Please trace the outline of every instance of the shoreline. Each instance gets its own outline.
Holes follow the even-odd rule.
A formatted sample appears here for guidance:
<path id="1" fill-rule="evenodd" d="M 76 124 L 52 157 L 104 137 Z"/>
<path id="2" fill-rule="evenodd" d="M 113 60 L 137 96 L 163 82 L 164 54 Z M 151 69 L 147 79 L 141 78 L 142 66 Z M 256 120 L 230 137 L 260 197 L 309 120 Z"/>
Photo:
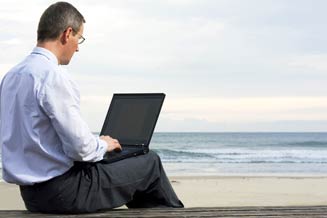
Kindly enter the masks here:
<path id="1" fill-rule="evenodd" d="M 178 176 L 168 176 L 176 193 L 186 207 L 215 207 L 260 206 L 302 206 L 327 205 L 327 175 L 235 175 L 197 176 L 191 175 L 182 175 Z M 20 196 L 19 187 L 16 185 L 0 182 L 0 210 L 25 210 L 24 204 Z"/>
<path id="2" fill-rule="evenodd" d="M 210 175 L 198 175 L 187 174 L 183 175 L 168 175 L 169 179 L 191 179 L 189 180 L 196 179 L 210 179 L 208 180 L 217 179 L 235 179 L 252 178 L 256 179 L 265 178 L 287 179 L 327 179 L 327 175 L 325 174 L 296 174 L 292 175 L 282 174 L 235 174 L 230 174 Z"/>

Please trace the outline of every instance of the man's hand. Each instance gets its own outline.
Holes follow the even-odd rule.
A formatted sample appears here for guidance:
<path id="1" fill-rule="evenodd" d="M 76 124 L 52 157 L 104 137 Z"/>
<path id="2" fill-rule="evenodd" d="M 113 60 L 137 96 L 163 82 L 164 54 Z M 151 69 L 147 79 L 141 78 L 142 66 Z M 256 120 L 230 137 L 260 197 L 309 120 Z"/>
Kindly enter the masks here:
<path id="1" fill-rule="evenodd" d="M 116 139 L 114 139 L 109 136 L 100 136 L 100 139 L 104 140 L 104 142 L 105 140 L 108 146 L 107 149 L 108 152 L 114 151 L 112 150 L 117 151 L 121 151 L 122 149 L 121 145 L 120 145 L 118 140 Z"/>

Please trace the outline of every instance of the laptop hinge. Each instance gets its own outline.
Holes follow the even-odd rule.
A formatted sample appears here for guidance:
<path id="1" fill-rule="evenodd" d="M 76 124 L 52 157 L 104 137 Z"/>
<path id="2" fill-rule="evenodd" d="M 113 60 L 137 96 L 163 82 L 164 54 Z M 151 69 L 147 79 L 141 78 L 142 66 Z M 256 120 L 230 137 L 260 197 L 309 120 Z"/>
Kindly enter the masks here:
<path id="1" fill-rule="evenodd" d="M 149 151 L 149 149 L 147 145 L 146 147 L 143 143 L 142 145 L 142 149 L 144 154 L 148 153 Z"/>

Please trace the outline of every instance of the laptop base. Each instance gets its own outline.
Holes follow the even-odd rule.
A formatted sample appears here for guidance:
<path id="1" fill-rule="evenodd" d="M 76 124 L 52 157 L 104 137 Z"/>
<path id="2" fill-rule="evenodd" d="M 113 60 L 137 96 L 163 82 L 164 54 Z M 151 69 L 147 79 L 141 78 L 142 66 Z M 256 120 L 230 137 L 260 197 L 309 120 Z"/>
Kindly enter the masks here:
<path id="1" fill-rule="evenodd" d="M 149 152 L 149 149 L 147 148 L 133 148 L 127 147 L 129 148 L 123 148 L 123 150 L 119 152 L 114 151 L 108 152 L 104 155 L 104 157 L 103 162 L 107 163 L 111 163 L 119 161 L 127 158 L 134 157 L 136 156 L 145 154 Z"/>

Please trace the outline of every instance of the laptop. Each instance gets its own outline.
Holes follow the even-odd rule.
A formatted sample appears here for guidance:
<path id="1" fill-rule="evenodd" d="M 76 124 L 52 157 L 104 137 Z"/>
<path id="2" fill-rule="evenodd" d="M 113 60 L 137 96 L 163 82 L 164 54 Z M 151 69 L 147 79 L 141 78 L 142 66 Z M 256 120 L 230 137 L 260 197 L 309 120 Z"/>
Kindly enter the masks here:
<path id="1" fill-rule="evenodd" d="M 104 161 L 110 163 L 131 157 L 148 153 L 149 149 L 149 145 L 158 119 L 162 106 L 165 97 L 165 93 L 142 93 L 138 94 L 114 94 L 107 113 L 100 135 L 107 135 L 118 140 L 122 147 L 122 151 L 118 152 L 117 151 L 107 152 L 104 157 Z"/>

